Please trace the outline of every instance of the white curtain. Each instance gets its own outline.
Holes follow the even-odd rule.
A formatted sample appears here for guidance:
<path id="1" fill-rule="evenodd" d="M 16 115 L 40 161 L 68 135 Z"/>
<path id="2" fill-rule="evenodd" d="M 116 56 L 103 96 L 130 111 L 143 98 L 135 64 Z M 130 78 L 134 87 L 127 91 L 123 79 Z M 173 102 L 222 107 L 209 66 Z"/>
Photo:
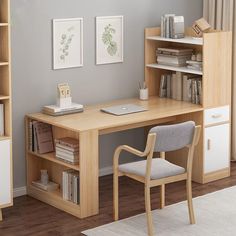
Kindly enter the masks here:
<path id="1" fill-rule="evenodd" d="M 233 50 L 232 54 L 233 58 L 232 71 L 232 143 L 231 154 L 232 160 L 236 160 L 236 0 L 203 0 L 203 16 L 209 23 L 214 29 L 221 30 L 228 30 L 233 32 Z"/>

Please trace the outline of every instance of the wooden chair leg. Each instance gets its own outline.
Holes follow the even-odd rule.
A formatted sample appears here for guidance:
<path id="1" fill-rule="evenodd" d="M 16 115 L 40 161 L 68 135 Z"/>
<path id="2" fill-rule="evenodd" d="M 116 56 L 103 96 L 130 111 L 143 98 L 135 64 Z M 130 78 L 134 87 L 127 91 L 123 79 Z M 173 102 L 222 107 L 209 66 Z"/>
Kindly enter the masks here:
<path id="1" fill-rule="evenodd" d="M 193 207 L 192 196 L 192 184 L 191 179 L 187 179 L 187 194 L 188 208 L 189 212 L 190 224 L 195 224 L 195 219 Z"/>
<path id="2" fill-rule="evenodd" d="M 2 214 L 2 209 L 0 209 L 0 221 L 4 220 L 3 219 Z"/>
<path id="3" fill-rule="evenodd" d="M 153 224 L 152 219 L 151 204 L 150 192 L 150 188 L 149 186 L 145 186 L 145 206 L 147 218 L 147 222 L 148 234 L 149 236 L 153 236 Z"/>
<path id="4" fill-rule="evenodd" d="M 163 209 L 165 206 L 165 185 L 164 184 L 160 186 L 160 209 Z"/>
<path id="5" fill-rule="evenodd" d="M 118 177 L 119 179 L 118 172 L 116 171 L 114 171 L 113 178 L 113 201 L 114 207 L 113 205 L 114 209 L 114 219 L 116 222 L 119 218 L 119 208 L 118 210 L 119 206 L 118 202 L 119 200 L 119 181 Z"/>

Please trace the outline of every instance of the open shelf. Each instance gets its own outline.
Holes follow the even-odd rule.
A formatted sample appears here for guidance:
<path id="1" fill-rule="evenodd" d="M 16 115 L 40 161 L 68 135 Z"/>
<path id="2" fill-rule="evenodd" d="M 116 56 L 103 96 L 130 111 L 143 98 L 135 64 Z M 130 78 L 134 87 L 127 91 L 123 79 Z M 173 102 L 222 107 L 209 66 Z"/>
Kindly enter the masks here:
<path id="1" fill-rule="evenodd" d="M 159 64 L 155 63 L 151 64 L 147 64 L 146 67 L 151 68 L 162 69 L 166 70 L 175 71 L 187 73 L 199 75 L 202 75 L 203 73 L 202 71 L 190 69 L 186 67 L 179 67 L 164 65 Z"/>
<path id="2" fill-rule="evenodd" d="M 74 203 L 63 199 L 60 190 L 52 191 L 45 191 L 31 185 L 30 184 L 27 188 L 27 194 L 39 200 L 47 203 L 55 207 L 65 211 L 77 217 L 80 217 L 80 205 Z"/>
<path id="3" fill-rule="evenodd" d="M 150 36 L 145 39 L 152 40 L 161 41 L 170 42 L 179 43 L 195 45 L 203 45 L 203 38 L 198 38 L 187 36 L 185 38 L 175 39 L 170 38 L 166 38 L 159 36 Z"/>
<path id="4" fill-rule="evenodd" d="M 39 157 L 58 164 L 75 170 L 78 171 L 80 170 L 79 165 L 80 164 L 76 164 L 76 165 L 65 162 L 58 159 L 56 159 L 55 152 L 43 154 L 41 154 L 34 152 L 28 151 L 29 154 Z"/>

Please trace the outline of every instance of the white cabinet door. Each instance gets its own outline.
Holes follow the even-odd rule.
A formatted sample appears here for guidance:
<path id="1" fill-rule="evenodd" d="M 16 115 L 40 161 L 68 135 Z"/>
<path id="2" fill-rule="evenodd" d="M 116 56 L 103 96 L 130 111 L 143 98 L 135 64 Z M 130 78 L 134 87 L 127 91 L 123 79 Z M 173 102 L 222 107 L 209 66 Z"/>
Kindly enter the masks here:
<path id="1" fill-rule="evenodd" d="M 4 141 L 0 141 L 0 206 L 3 205 L 11 203 L 11 164 L 10 145 L 10 140 L 2 140 Z"/>
<path id="2" fill-rule="evenodd" d="M 229 167 L 230 154 L 229 150 L 230 144 L 229 136 L 230 128 L 229 124 L 222 124 L 224 125 L 212 126 L 214 127 L 205 128 L 205 137 L 204 151 L 205 155 L 204 166 L 204 172 L 207 173 L 223 169 Z"/>

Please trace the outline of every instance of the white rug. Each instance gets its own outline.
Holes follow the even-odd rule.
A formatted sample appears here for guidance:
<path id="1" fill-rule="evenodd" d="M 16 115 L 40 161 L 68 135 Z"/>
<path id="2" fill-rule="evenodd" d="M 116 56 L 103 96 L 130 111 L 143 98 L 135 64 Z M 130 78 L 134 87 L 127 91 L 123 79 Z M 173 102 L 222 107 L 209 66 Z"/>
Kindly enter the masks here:
<path id="1" fill-rule="evenodd" d="M 236 186 L 225 189 L 219 191 L 195 198 L 194 201 L 194 205 L 196 221 L 196 225 L 190 225 L 188 216 L 187 203 L 186 201 L 168 206 L 161 210 L 155 210 L 152 212 L 155 235 L 162 236 L 232 236 L 236 235 Z M 146 219 L 145 213 L 136 216 L 115 222 L 92 229 L 82 232 L 84 234 L 88 236 L 147 236 Z"/>

